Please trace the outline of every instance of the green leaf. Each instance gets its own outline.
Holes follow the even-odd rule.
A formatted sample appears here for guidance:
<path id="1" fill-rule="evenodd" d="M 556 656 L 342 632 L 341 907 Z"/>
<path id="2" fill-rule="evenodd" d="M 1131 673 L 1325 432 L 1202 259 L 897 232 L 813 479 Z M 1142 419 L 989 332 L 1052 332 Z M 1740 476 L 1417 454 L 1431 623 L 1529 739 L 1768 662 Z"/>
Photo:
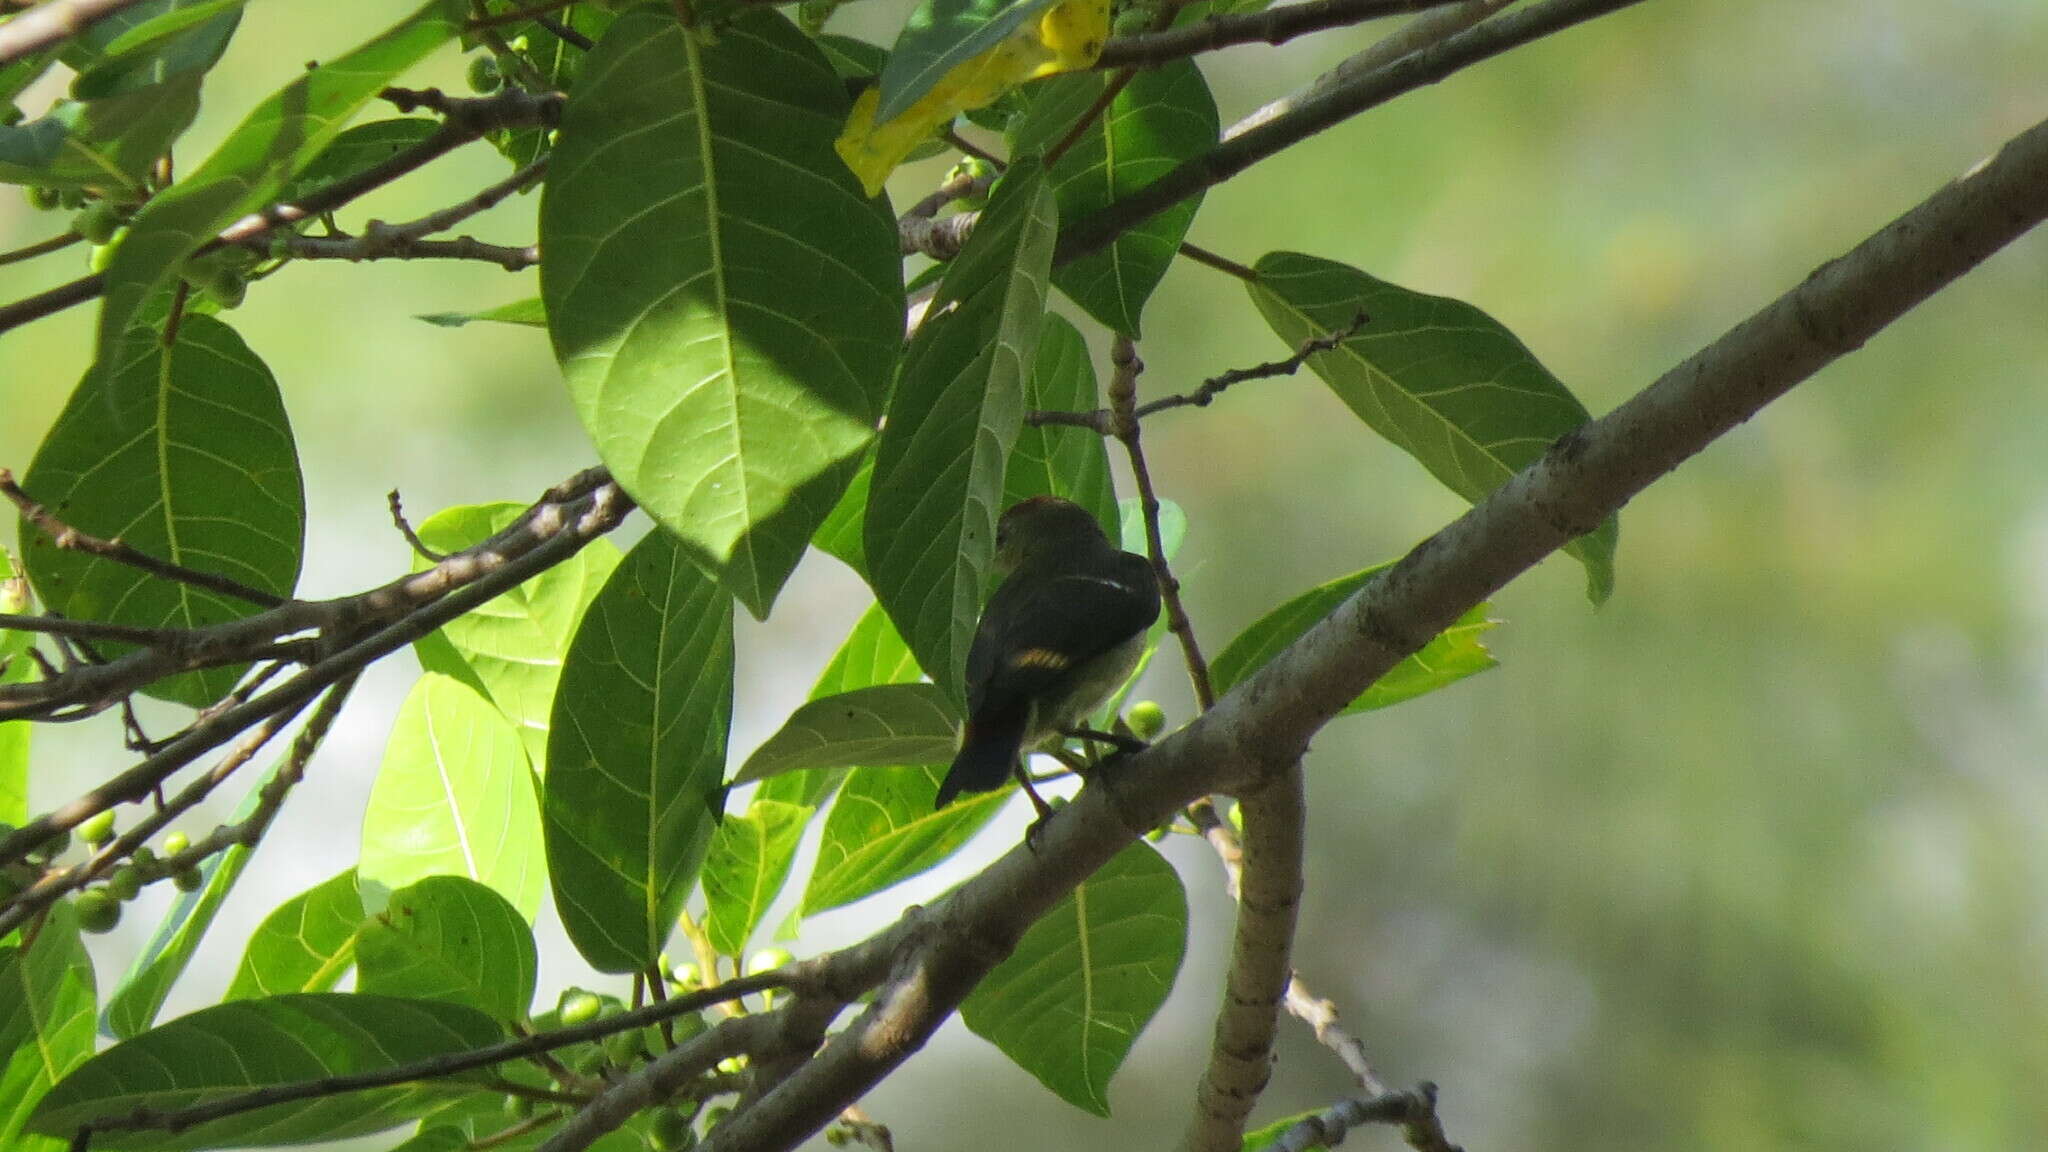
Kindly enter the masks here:
<path id="1" fill-rule="evenodd" d="M 490 700 L 518 727 L 526 752 L 536 769 L 544 772 L 553 704 L 562 665 L 579 621 L 600 588 L 620 562 L 620 551 L 608 540 L 596 540 L 564 562 L 498 596 L 443 626 L 437 633 L 449 643 Z M 528 509 L 514 502 L 450 507 L 430 517 L 416 528 L 422 542 L 437 553 L 450 554 L 475 546 L 518 521 Z M 421 644 L 423 665 L 438 658 L 430 643 Z M 415 555 L 414 570 L 429 568 L 434 563 Z"/>
<path id="2" fill-rule="evenodd" d="M 73 85 L 72 95 L 85 100 L 152 89 L 170 78 L 190 79 L 194 83 L 218 61 L 240 21 L 242 0 L 175 0 L 168 4 L 142 4 L 122 15 L 141 19 L 125 21 L 113 27 L 92 29 L 93 38 L 112 34 L 90 67 L 83 69 Z"/>
<path id="3" fill-rule="evenodd" d="M 441 127 L 439 120 L 417 117 L 399 117 L 361 124 L 340 133 L 284 185 L 278 193 L 279 200 L 292 201 L 346 178 L 353 177 L 423 142 Z"/>
<path id="4" fill-rule="evenodd" d="M 58 53 L 65 64 L 83 75 L 119 57 L 148 65 L 139 72 L 154 71 L 160 75 L 207 70 L 217 61 L 238 24 L 240 4 L 216 0 L 147 0 L 108 14 L 64 42 Z M 138 79 L 139 84 L 151 82 L 146 74 Z"/>
<path id="5" fill-rule="evenodd" d="M 991 49 L 1050 7 L 1056 0 L 920 0 L 895 42 L 880 76 L 880 95 L 874 123 L 881 124 L 904 113 L 958 65 Z"/>
<path id="6" fill-rule="evenodd" d="M 30 1130 L 67 1137 L 81 1125 L 146 1108 L 159 1111 L 188 1107 L 270 1085 L 378 1071 L 503 1040 L 504 1029 L 475 1010 L 455 1005 L 358 994 L 330 993 L 233 1002 L 204 1009 L 169 1022 L 98 1054 L 56 1085 L 30 1117 Z M 451 1091 L 446 1085 L 426 1082 L 281 1104 L 198 1125 L 180 1132 L 123 1132 L 107 1141 L 125 1150 L 195 1149 L 335 1140 L 382 1130 L 424 1114 Z"/>
<path id="7" fill-rule="evenodd" d="M 1199 69 L 1191 60 L 1175 60 L 1155 69 L 1136 72 L 1093 124 L 1057 159 L 1050 172 L 1062 219 L 1078 220 L 1138 191 L 1177 166 L 1215 146 L 1219 129 L 1218 110 Z M 1055 270 L 1052 282 L 1101 324 L 1137 339 L 1143 306 L 1170 266 L 1203 198 L 1196 194 L 1120 234 L 1106 247 Z M 1096 104 L 1116 73 L 1088 72 L 1054 77 L 1029 89 L 1029 109 L 1011 128 L 1012 156 L 1039 155 L 1059 143 Z"/>
<path id="8" fill-rule="evenodd" d="M 753 837 L 761 841 L 753 874 L 760 881 L 755 898 L 762 913 L 779 896 L 803 833 L 819 807 L 839 788 L 847 773 L 842 769 L 787 773 L 764 780 L 753 794 L 753 806 L 784 805 L 803 814 L 793 835 L 779 825 L 781 836 L 758 836 L 755 830 L 728 818 L 714 837 L 711 858 L 747 854 Z M 878 604 L 871 604 L 835 653 L 810 693 L 813 700 L 878 685 L 915 683 L 922 674 L 908 648 Z M 783 938 L 794 938 L 794 926 L 801 917 L 800 909 L 791 911 Z M 742 844 L 725 844 L 732 837 L 750 838 Z M 707 864 L 707 897 L 712 888 Z"/>
<path id="9" fill-rule="evenodd" d="M 473 322 L 492 322 L 545 328 L 547 321 L 545 309 L 540 298 L 534 297 L 512 302 L 479 312 L 451 312 L 420 314 L 416 318 L 441 327 L 458 328 Z"/>
<path id="10" fill-rule="evenodd" d="M 825 34 L 816 38 L 816 45 L 842 80 L 865 79 L 879 75 L 888 57 L 888 50 L 874 43 L 843 35 Z"/>
<path id="11" fill-rule="evenodd" d="M 574 639 L 556 700 L 545 797 L 546 841 L 558 911 L 572 940 L 585 958 L 602 972 L 639 971 L 655 962 L 687 897 L 723 806 L 722 778 L 731 716 L 734 670 L 731 600 L 667 533 L 656 531 L 636 545 L 593 602 Z"/>
<path id="12" fill-rule="evenodd" d="M 886 202 L 866 199 L 832 148 L 848 103 L 843 85 L 808 38 L 772 9 L 744 11 L 711 38 L 685 34 L 668 11 L 645 6 L 621 15 L 591 55 L 567 104 L 541 207 L 542 287 L 551 333 L 577 412 L 618 481 L 757 617 L 763 616 L 843 490 L 869 441 L 901 342 L 903 308 L 898 240 Z"/>
<path id="13" fill-rule="evenodd" d="M 1107 1085 L 1138 1036 L 1163 1003 L 1180 968 L 1187 941 L 1187 904 L 1178 875 L 1158 853 L 1143 843 L 1134 843 L 1073 891 L 1025 933 L 1012 955 L 987 976 L 962 1005 L 963 1021 L 1067 1102 L 1099 1116 L 1109 1116 Z"/>
<path id="14" fill-rule="evenodd" d="M 769 906 L 781 890 L 813 808 L 769 800 L 755 800 L 743 814 L 725 816 L 703 868 L 703 885 L 707 906 L 706 932 L 714 947 L 727 956 L 740 957 Z"/>
<path id="15" fill-rule="evenodd" d="M 557 36 L 553 31 L 535 21 L 523 21 L 499 28 L 508 44 L 524 40 L 531 46 L 518 52 L 545 81 L 539 90 L 572 92 L 589 53 Z M 515 167 L 524 167 L 552 149 L 552 129 L 536 127 L 493 133 L 489 140 Z M 593 42 L 600 40 L 616 17 L 607 4 L 577 3 L 548 14 L 555 20 Z M 528 83 L 522 70 L 507 69 L 507 79 L 523 85 Z M 528 6 L 514 1 L 494 10 L 493 14 L 507 13 Z"/>
<path id="16" fill-rule="evenodd" d="M 69 902 L 54 905 L 27 950 L 15 944 L 0 946 L 0 1147 L 16 1152 L 63 1152 L 65 1141 L 23 1136 L 24 1122 L 50 1087 L 92 1056 L 95 987 L 93 967 L 80 938 L 75 915 Z"/>
<path id="17" fill-rule="evenodd" d="M 359 992 L 468 1005 L 499 1021 L 525 1019 L 535 988 L 538 961 L 532 932 L 522 915 L 497 892 L 460 876 L 432 876 L 391 894 L 387 907 L 362 927 L 355 946 Z"/>
<path id="18" fill-rule="evenodd" d="M 0 127 L 0 181 L 64 188 L 95 188 L 127 195 L 141 196 L 144 175 L 192 121 L 198 111 L 200 74 L 183 73 L 157 84 L 86 101 L 61 101 L 45 116 L 23 124 Z"/>
<path id="19" fill-rule="evenodd" d="M 123 345 L 122 356 L 90 369 L 36 455 L 24 483 L 28 492 L 80 531 L 121 541 L 154 557 L 228 577 L 279 596 L 289 596 L 299 574 L 304 530 L 304 500 L 296 450 L 275 379 L 232 329 L 209 317 L 187 315 L 172 349 L 165 349 L 155 328 L 139 327 Z M 152 627 L 192 628 L 235 619 L 260 610 L 252 604 L 80 552 L 60 549 L 24 523 L 25 561 L 38 595 L 50 609 L 70 617 Z M 200 707 L 230 690 L 241 669 L 221 668 L 183 674 L 146 689 L 152 694 Z"/>
<path id="20" fill-rule="evenodd" d="M 1032 496 L 1051 495 L 1068 499 L 1090 510 L 1113 538 L 1120 534 L 1120 512 L 1114 491 L 1104 437 L 1088 429 L 1052 424 L 1022 428 L 1007 462 L 1002 506 L 1006 508 Z M 1030 410 L 1059 411 L 1091 411 L 1099 407 L 1097 384 L 1084 339 L 1071 323 L 1056 315 L 1046 315 L 1024 401 Z"/>
<path id="21" fill-rule="evenodd" d="M 199 868 L 203 883 L 195 889 L 178 893 L 152 937 L 108 999 L 101 1024 L 115 1037 L 127 1038 L 150 1028 L 176 980 L 182 975 L 222 904 L 244 869 L 254 848 L 238 844 L 208 858 Z M 278 771 L 275 766 L 248 790 L 228 820 L 238 823 L 248 819 L 260 805 L 262 789 Z"/>
<path id="22" fill-rule="evenodd" d="M 957 745 L 957 715 L 937 685 L 917 683 L 877 685 L 812 700 L 798 708 L 786 722 L 749 757 L 733 781 L 734 785 L 749 783 L 787 772 L 829 768 L 894 765 L 950 760 Z"/>
<path id="23" fill-rule="evenodd" d="M 223 1000 L 238 1000 L 289 993 L 329 991 L 353 965 L 357 938 L 365 919 L 354 869 L 349 869 L 281 904 L 253 932 L 233 980 Z"/>
<path id="24" fill-rule="evenodd" d="M 1312 1109 L 1282 1118 L 1262 1127 L 1245 1133 L 1240 1152 L 1263 1152 L 1275 1144 L 1294 1127 L 1305 1120 L 1320 1115 L 1321 1109 Z M 1315 1152 L 1328 1146 L 1320 1142 L 1307 1146 L 1302 1152 Z"/>
<path id="25" fill-rule="evenodd" d="M 1489 617 L 1491 603 L 1483 602 L 1463 614 L 1456 623 L 1396 665 L 1339 714 L 1348 715 L 1386 707 L 1429 693 L 1495 666 L 1498 662 L 1484 644 L 1483 635 L 1499 623 Z M 1242 631 L 1211 663 L 1212 679 L 1218 692 L 1225 692 L 1248 677 L 1392 564 L 1382 564 L 1324 583 L 1287 601 Z"/>
<path id="26" fill-rule="evenodd" d="M 871 489 L 873 473 L 872 453 L 865 455 L 844 492 L 813 535 L 813 545 L 845 563 L 865 580 L 869 577 L 863 540 L 865 512 Z"/>
<path id="27" fill-rule="evenodd" d="M 309 70 L 258 105 L 207 161 L 152 198 L 138 215 L 105 274 L 105 292 L 97 338 L 98 357 L 111 362 L 144 302 L 170 280 L 183 260 L 234 220 L 271 200 L 289 177 L 327 146 L 354 114 L 394 77 L 456 34 L 464 8 L 457 0 L 433 0 L 378 38 Z"/>
<path id="28" fill-rule="evenodd" d="M 871 604 L 831 659 L 812 690 L 810 698 L 815 699 L 877 685 L 914 683 L 922 678 L 922 672 L 904 640 L 878 604 Z"/>
<path id="29" fill-rule="evenodd" d="M 995 816 L 1012 795 L 1008 788 L 974 796 L 934 812 L 933 807 L 946 764 L 927 766 L 862 768 L 849 773 L 827 819 L 819 852 L 803 902 L 802 914 L 807 916 L 857 900 L 931 869 L 959 850 Z"/>
<path id="30" fill-rule="evenodd" d="M 871 586 L 928 673 L 957 701 L 964 675 L 965 661 L 992 561 L 994 529 L 1003 492 L 1003 470 L 1023 423 L 1027 375 L 1034 363 L 1057 220 L 1053 196 L 1036 166 L 1017 164 L 997 183 L 981 220 L 947 273 L 908 349 L 876 450 L 874 480 L 865 518 L 864 543 Z"/>
<path id="31" fill-rule="evenodd" d="M 365 913 L 382 912 L 391 893 L 432 875 L 462 875 L 497 890 L 530 920 L 538 911 L 546 882 L 541 851 L 541 821 L 534 780 L 517 731 L 481 694 L 448 676 L 429 672 L 419 679 L 401 707 L 368 802 L 357 874 Z"/>
<path id="32" fill-rule="evenodd" d="M 1351 327 L 1361 310 L 1370 319 L 1338 347 L 1312 355 L 1306 362 L 1369 427 L 1416 459 L 1456 494 L 1476 503 L 1537 458 L 1557 439 L 1590 420 L 1586 408 L 1506 328 L 1469 303 L 1410 291 L 1341 264 L 1297 253 L 1277 252 L 1261 258 L 1247 290 L 1275 333 L 1294 348 Z M 1612 591 L 1618 521 L 1612 518 L 1565 548 L 1586 567 L 1589 599 L 1602 603 Z"/>

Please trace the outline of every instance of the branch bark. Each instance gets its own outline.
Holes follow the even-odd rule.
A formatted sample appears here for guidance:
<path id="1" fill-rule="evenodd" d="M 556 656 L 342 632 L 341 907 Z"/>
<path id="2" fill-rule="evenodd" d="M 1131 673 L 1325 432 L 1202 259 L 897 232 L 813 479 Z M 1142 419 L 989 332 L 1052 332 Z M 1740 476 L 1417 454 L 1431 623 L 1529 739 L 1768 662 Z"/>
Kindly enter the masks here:
<path id="1" fill-rule="evenodd" d="M 2048 122 L 2044 122 L 1708 346 L 1611 413 L 1560 439 L 1547 454 L 1363 589 L 1190 725 L 1125 762 L 1114 794 L 1092 783 L 1045 825 L 1037 852 L 1019 846 L 925 914 L 930 925 L 910 946 L 878 999 L 813 1059 L 752 1108 L 733 1114 L 704 1144 L 712 1152 L 790 1148 L 820 1128 L 921 1047 L 979 979 L 1008 953 L 1028 925 L 1129 841 L 1186 803 L 1213 791 L 1249 791 L 1289 770 L 1316 731 L 1388 669 L 1509 580 L 1616 511 L 1643 488 L 2048 216 Z"/>

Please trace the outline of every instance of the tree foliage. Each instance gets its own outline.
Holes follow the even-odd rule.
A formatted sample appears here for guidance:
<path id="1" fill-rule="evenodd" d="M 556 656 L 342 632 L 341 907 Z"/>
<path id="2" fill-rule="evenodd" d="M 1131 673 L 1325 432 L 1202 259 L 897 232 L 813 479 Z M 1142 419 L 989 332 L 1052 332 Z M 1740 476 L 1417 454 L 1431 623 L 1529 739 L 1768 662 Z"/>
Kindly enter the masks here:
<path id="1" fill-rule="evenodd" d="M 1163 4 L 1036 0 L 923 0 L 890 46 L 823 32 L 834 4 L 436 1 L 279 82 L 201 163 L 167 162 L 242 14 L 239 0 L 50 1 L 0 20 L 0 97 L 69 68 L 69 94 L 0 128 L 0 173 L 96 247 L 94 275 L 0 307 L 7 328 L 98 298 L 92 366 L 8 495 L 22 519 L 0 606 L 0 1144 L 146 1149 L 269 1146 L 411 1127 L 401 1147 L 783 1147 L 817 1129 L 886 1147 L 886 1132 L 843 1109 L 952 1012 L 1071 1106 L 1108 1116 L 1112 1078 L 1180 973 L 1189 938 L 1182 877 L 1144 837 L 1157 823 L 1216 843 L 1245 901 L 1215 1052 L 1185 1139 L 1191 1149 L 1303 1147 L 1362 1122 L 1396 1124 L 1419 1150 L 1447 1148 L 1430 1089 L 1393 1092 L 1358 1061 L 1358 1101 L 1247 1134 L 1280 1003 L 1310 1019 L 1287 964 L 1300 878 L 1299 750 L 1330 719 L 1407 702 L 1489 669 L 1490 577 L 1431 581 L 1429 546 L 1286 598 L 1203 660 L 1171 564 L 1185 522 L 1149 471 L 1142 444 L 1162 413 L 1210 404 L 1239 382 L 1308 369 L 1370 430 L 1468 503 L 1521 567 L 1557 547 L 1580 562 L 1594 604 L 1615 593 L 1620 503 L 1683 454 L 1602 464 L 1586 405 L 1507 327 L 1470 304 L 1408 289 L 1326 257 L 1280 250 L 1243 263 L 1184 243 L 1207 188 L 1334 121 L 1632 0 Z M 308 502 L 285 394 L 234 325 L 243 295 L 300 260 L 436 258 L 540 268 L 540 298 L 425 319 L 543 325 L 598 465 L 530 501 L 444 509 L 410 528 L 415 569 L 351 597 L 297 599 Z M 1075 499 L 1155 566 L 1169 603 L 1145 656 L 1186 663 L 1206 716 L 1171 734 L 1127 686 L 1098 723 L 1161 745 L 1112 761 L 1075 742 L 1053 771 L 1092 773 L 1068 812 L 969 884 L 845 949 L 807 954 L 801 918 L 877 894 L 949 861 L 1015 797 L 1009 789 L 932 809 L 960 725 L 965 654 L 993 573 L 997 515 L 1041 493 Z M 354 861 L 263 920 L 220 1004 L 168 1021 L 160 1009 L 366 667 L 410 646 L 423 666 L 383 750 Z M 732 746 L 736 610 L 769 618 L 796 563 L 814 546 L 851 566 L 875 597 L 802 706 L 756 748 Z M 1182 261 L 1238 278 L 1276 338 L 1270 362 L 1224 372 L 1188 394 L 1141 396 L 1137 341 L 1153 289 Z M 1224 132 L 1199 54 L 1417 10 L 1398 54 L 1318 81 L 1257 122 Z M 103 779 L 30 760 L 29 727 L 124 708 L 139 693 L 181 704 L 185 721 Z M 504 178 L 429 217 L 344 231 L 337 213 L 453 149 L 503 152 Z M 181 889 L 147 949 L 120 980 L 97 980 L 81 944 L 149 884 Z M 537 987 L 534 930 L 547 900 L 603 989 Z M 503 246 L 443 235 L 486 206 L 538 189 L 533 243 Z M 943 187 L 905 207 L 878 190 L 898 158 L 923 151 L 960 157 Z M 429 55 L 467 53 L 475 95 L 395 87 Z M 244 795 L 229 822 L 200 834 L 170 826 L 220 788 Z M 1161 783 L 1174 749 L 1198 749 L 1212 774 Z M 605 537 L 639 512 L 653 527 L 624 554 Z M 1241 794 L 1241 827 L 1219 813 L 1210 790 Z M 789 922 L 768 920 L 786 889 L 801 893 Z M 1281 733 L 1254 754 L 1243 732 Z M 1112 454 L 1132 479 L 1119 503 Z"/>

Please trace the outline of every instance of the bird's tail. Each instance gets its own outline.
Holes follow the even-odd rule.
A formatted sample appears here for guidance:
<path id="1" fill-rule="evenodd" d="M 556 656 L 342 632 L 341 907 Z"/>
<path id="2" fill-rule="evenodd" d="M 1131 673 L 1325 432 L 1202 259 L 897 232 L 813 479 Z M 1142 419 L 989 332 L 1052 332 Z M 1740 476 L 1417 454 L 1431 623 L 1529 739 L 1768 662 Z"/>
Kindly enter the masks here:
<path id="1" fill-rule="evenodd" d="M 1001 787 L 1010 777 L 1019 754 L 1028 716 L 1028 709 L 1015 709 L 1002 714 L 970 718 L 965 728 L 961 747 L 945 776 L 936 797 L 934 810 L 943 809 L 963 792 L 986 792 Z"/>

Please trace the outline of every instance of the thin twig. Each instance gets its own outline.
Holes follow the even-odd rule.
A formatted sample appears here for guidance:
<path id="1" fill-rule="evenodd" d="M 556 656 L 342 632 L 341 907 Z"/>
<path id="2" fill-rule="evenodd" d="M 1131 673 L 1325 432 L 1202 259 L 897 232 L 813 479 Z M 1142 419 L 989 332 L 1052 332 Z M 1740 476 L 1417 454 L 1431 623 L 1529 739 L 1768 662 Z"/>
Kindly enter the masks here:
<path id="1" fill-rule="evenodd" d="M 559 94 L 534 94 L 510 87 L 488 97 L 453 98 L 436 89 L 419 90 L 389 87 L 379 95 L 403 113 L 425 107 L 448 118 L 442 127 L 416 144 L 367 169 L 344 178 L 289 203 L 278 203 L 240 218 L 190 254 L 197 257 L 231 244 L 242 244 L 282 226 L 325 215 L 368 192 L 396 180 L 444 154 L 500 128 L 550 126 L 558 122 L 563 101 Z M 0 333 L 103 295 L 105 288 L 104 274 L 96 273 L 0 307 Z"/>
<path id="2" fill-rule="evenodd" d="M 1139 494 L 1140 506 L 1146 529 L 1149 554 L 1168 619 L 1169 628 L 1179 641 L 1200 710 L 1205 711 L 1214 705 L 1215 695 L 1209 669 L 1180 596 L 1181 586 L 1167 562 L 1159 522 L 1160 504 L 1143 454 L 1136 402 L 1136 382 L 1144 367 L 1130 338 L 1119 335 L 1112 341 L 1111 360 L 1114 372 L 1107 389 L 1112 417 L 1112 433 L 1125 447 Z"/>
<path id="3" fill-rule="evenodd" d="M 388 508 L 393 522 L 415 554 L 431 562 L 438 563 L 446 558 L 447 554 L 436 551 L 423 542 L 405 516 L 399 489 L 394 488 L 387 495 Z"/>
<path id="4" fill-rule="evenodd" d="M 329 655 L 271 691 L 192 726 L 156 754 L 0 839 L 0 866 L 17 859 L 37 845 L 113 803 L 138 799 L 176 770 L 267 717 L 299 707 L 332 684 L 578 552 L 593 539 L 614 529 L 635 505 L 608 480 L 568 506 L 544 501 L 512 528 L 432 568 L 361 595 L 323 604 L 298 602 L 274 611 L 194 632 L 215 638 L 260 637 L 265 627 L 298 630 L 325 616 L 334 628 Z M 51 682 L 61 693 L 69 677 L 143 675 L 167 665 L 153 650 L 145 648 L 106 665 L 69 672 Z M 0 937 L 20 923 L 24 909 L 18 902 L 0 913 Z M 48 684 L 0 685 L 0 706 L 21 689 L 48 690 Z"/>
<path id="5" fill-rule="evenodd" d="M 537 264 L 539 257 L 538 245 L 510 246 L 487 243 L 468 236 L 445 240 L 411 239 L 392 232 L 368 231 L 360 235 L 339 234 L 327 236 L 282 235 L 266 244 L 259 239 L 251 243 L 263 250 L 295 259 L 359 261 L 433 259 L 473 261 L 498 265 L 508 271 L 519 271 Z"/>
<path id="6" fill-rule="evenodd" d="M 799 968 L 782 968 L 671 998 L 663 1003 L 578 1025 L 551 1030 L 466 1051 L 452 1053 L 381 1070 L 272 1085 L 186 1108 L 160 1110 L 142 1106 L 124 1114 L 97 1117 L 89 1123 L 95 1131 L 134 1130 L 181 1131 L 202 1123 L 284 1103 L 441 1078 L 641 1028 L 736 997 L 767 989 L 792 987 L 802 979 Z"/>
<path id="7" fill-rule="evenodd" d="M 1347 1099 L 1290 1127 L 1268 1147 L 1275 1152 L 1306 1152 L 1334 1147 L 1343 1141 L 1351 1128 L 1367 1124 L 1400 1127 L 1408 1144 L 1419 1152 L 1462 1152 L 1445 1137 L 1436 1108 L 1437 1086 L 1426 1082 L 1411 1091 L 1381 1092 L 1358 1098 Z"/>
<path id="8" fill-rule="evenodd" d="M 1355 334 L 1369 318 L 1361 311 L 1352 324 L 1334 332 L 1305 341 L 1291 357 L 1246 368 L 1232 369 L 1207 379 L 1193 392 L 1164 397 L 1136 406 L 1132 415 L 1139 420 L 1159 412 L 1186 406 L 1206 407 L 1222 392 L 1235 384 L 1249 380 L 1294 374 L 1312 355 L 1333 349 Z M 1029 426 L 1059 425 L 1084 428 L 1102 435 L 1113 435 L 1116 428 L 1116 414 L 1110 407 L 1082 412 L 1051 410 L 1035 410 L 1027 413 L 1025 419 Z"/>
<path id="9" fill-rule="evenodd" d="M 81 241 L 83 237 L 75 231 L 68 231 L 39 242 L 33 243 L 11 251 L 0 253 L 0 267 L 24 261 L 61 250 Z"/>
<path id="10" fill-rule="evenodd" d="M 1135 76 L 1135 69 L 1127 68 L 1120 71 L 1105 84 L 1102 91 L 1059 140 L 1044 153 L 1042 163 L 1049 169 L 1088 132 Z"/>
<path id="11" fill-rule="evenodd" d="M 1460 3 L 1427 11 L 1363 50 L 1343 60 L 1298 91 L 1272 101 L 1233 123 L 1221 138 L 1226 141 L 1267 122 L 1311 98 L 1351 83 L 1357 78 L 1457 34 L 1506 7 L 1515 0 L 1464 0 Z"/>
<path id="12" fill-rule="evenodd" d="M 1205 407 L 1232 385 L 1252 380 L 1292 375 L 1312 356 L 1336 348 L 1354 335 L 1368 323 L 1369 317 L 1361 310 L 1351 323 L 1334 332 L 1306 341 L 1289 357 L 1244 368 L 1232 369 L 1208 378 L 1192 392 L 1155 399 L 1139 406 L 1134 414 L 1140 419 L 1158 412 L 1185 406 Z"/>
<path id="13" fill-rule="evenodd" d="M 1245 282 L 1255 282 L 1259 277 L 1255 270 L 1239 262 L 1231 260 L 1205 248 L 1183 241 L 1179 248 L 1179 254 L 1199 263 L 1223 272 Z"/>
<path id="14" fill-rule="evenodd" d="M 98 621 L 80 620 L 54 615 L 35 616 L 0 614 L 0 631 L 16 631 L 66 636 L 76 639 L 101 640 L 147 645 L 173 642 L 183 636 L 181 630 L 124 625 Z"/>
<path id="15" fill-rule="evenodd" d="M 105 540 L 80 531 L 64 522 L 22 490 L 9 470 L 0 467 L 0 493 L 16 506 L 24 519 L 48 537 L 58 549 L 77 551 L 127 566 L 157 577 L 230 597 L 265 608 L 275 608 L 286 603 L 286 598 L 216 573 L 206 572 L 156 558 L 115 540 Z"/>
<path id="16" fill-rule="evenodd" d="M 89 859 L 69 868 L 47 872 L 34 884 L 0 904 L 0 923 L 15 924 L 32 912 L 44 909 L 64 895 L 79 889 L 113 870 L 179 815 L 193 807 L 250 760 L 295 717 L 303 704 L 274 713 L 255 726 L 218 765 L 174 796 L 145 814 L 137 823 L 95 851 Z M 114 806 L 107 802 L 95 811 L 103 811 Z M 170 874 L 166 871 L 158 871 L 151 878 Z"/>
<path id="17" fill-rule="evenodd" d="M 586 52 L 595 48 L 595 42 L 569 25 L 551 16 L 537 16 L 534 22 L 559 39 L 573 47 Z"/>

